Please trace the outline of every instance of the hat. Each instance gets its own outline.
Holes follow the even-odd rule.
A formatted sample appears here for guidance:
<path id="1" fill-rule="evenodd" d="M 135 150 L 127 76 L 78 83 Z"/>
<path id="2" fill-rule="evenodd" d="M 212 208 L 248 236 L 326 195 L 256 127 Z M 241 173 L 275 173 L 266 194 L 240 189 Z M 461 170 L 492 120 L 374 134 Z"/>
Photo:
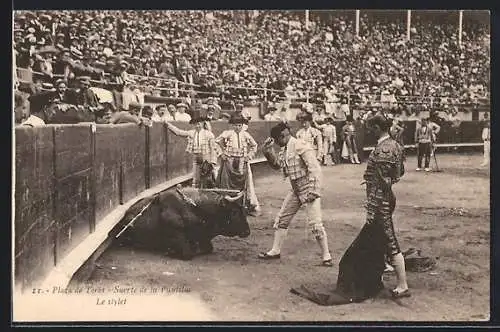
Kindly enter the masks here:
<path id="1" fill-rule="evenodd" d="M 352 122 L 353 120 L 353 116 L 349 114 L 349 115 L 346 116 L 346 121 Z"/>
<path id="2" fill-rule="evenodd" d="M 58 86 L 62 83 L 65 83 L 63 84 L 67 85 L 67 82 L 63 79 L 58 79 L 57 81 L 56 79 L 55 85 Z"/>
<path id="3" fill-rule="evenodd" d="M 236 103 L 235 106 L 236 110 L 242 110 L 244 106 L 242 103 Z"/>
<path id="4" fill-rule="evenodd" d="M 190 124 L 194 124 L 200 122 L 207 121 L 208 119 L 204 116 L 202 116 L 201 111 L 200 109 L 196 109 L 194 110 L 193 110 L 191 119 L 189 122 Z"/>
<path id="5" fill-rule="evenodd" d="M 240 113 L 235 113 L 237 112 L 233 113 L 232 113 L 229 120 L 229 124 L 248 124 L 248 120 L 243 117 Z"/>
<path id="6" fill-rule="evenodd" d="M 137 102 L 133 102 L 135 101 L 129 103 L 129 109 L 136 108 L 142 108 L 143 106 L 144 105 Z"/>
<path id="7" fill-rule="evenodd" d="M 179 108 L 183 107 L 187 109 L 188 107 L 188 105 L 184 103 L 180 102 L 182 103 L 179 103 L 175 106 L 178 108 Z"/>
<path id="8" fill-rule="evenodd" d="M 55 90 L 53 85 L 50 83 L 42 83 L 41 90 L 46 91 L 53 91 Z"/>
<path id="9" fill-rule="evenodd" d="M 81 76 L 77 78 L 80 83 L 90 83 L 90 77 L 88 76 Z"/>
<path id="10" fill-rule="evenodd" d="M 297 114 L 296 119 L 299 121 L 311 121 L 313 120 L 312 115 L 311 113 L 305 112 L 301 112 Z"/>
<path id="11" fill-rule="evenodd" d="M 270 135 L 272 138 L 276 140 L 281 134 L 285 129 L 290 129 L 290 128 L 286 122 L 281 122 L 271 128 Z"/>

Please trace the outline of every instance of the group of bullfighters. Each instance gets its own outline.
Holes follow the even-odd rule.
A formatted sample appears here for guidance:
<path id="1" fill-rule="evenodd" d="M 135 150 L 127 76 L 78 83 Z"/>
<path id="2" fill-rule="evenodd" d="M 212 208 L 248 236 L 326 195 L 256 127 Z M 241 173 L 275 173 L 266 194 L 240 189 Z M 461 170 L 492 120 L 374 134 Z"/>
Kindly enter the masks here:
<path id="1" fill-rule="evenodd" d="M 274 241 L 271 249 L 258 255 L 261 260 L 275 260 L 280 258 L 282 245 L 285 240 L 290 223 L 300 208 L 305 206 L 310 229 L 320 248 L 322 255 L 321 266 L 333 266 L 333 260 L 329 249 L 327 233 L 322 221 L 321 198 L 322 179 L 321 162 L 322 154 L 321 145 L 315 144 L 316 134 L 309 126 L 303 126 L 294 136 L 287 122 L 280 122 L 271 129 L 270 136 L 263 142 L 262 151 L 272 169 L 281 170 L 290 181 L 291 189 L 286 196 L 274 221 Z M 220 161 L 215 182 L 217 188 L 238 189 L 247 192 L 249 211 L 259 213 L 260 207 L 254 189 L 249 162 L 256 154 L 258 146 L 255 140 L 247 131 L 249 119 L 242 114 L 242 105 L 237 105 L 237 111 L 232 114 L 229 120 L 231 128 L 224 131 L 216 138 L 206 125 L 207 119 L 194 112 L 190 123 L 194 125 L 194 129 L 182 130 L 167 121 L 166 126 L 176 135 L 187 137 L 187 151 L 193 155 L 194 187 L 203 187 L 202 178 L 206 163 L 211 164 L 215 170 L 218 161 Z M 392 215 L 395 205 L 395 198 L 391 188 L 404 173 L 403 158 L 403 147 L 389 136 L 391 121 L 384 114 L 379 112 L 368 119 L 367 124 L 378 138 L 378 144 L 369 157 L 364 178 L 367 188 L 367 224 L 377 225 L 372 235 L 382 243 L 382 256 L 377 258 L 383 273 L 385 258 L 389 258 L 395 268 L 398 279 L 398 285 L 393 291 L 394 296 L 403 297 L 409 294 L 401 251 L 395 236 L 392 221 Z M 349 263 L 351 267 L 365 261 L 361 257 Z M 277 154 L 273 147 L 276 144 L 280 149 Z M 303 118 L 309 120 L 306 114 Z"/>

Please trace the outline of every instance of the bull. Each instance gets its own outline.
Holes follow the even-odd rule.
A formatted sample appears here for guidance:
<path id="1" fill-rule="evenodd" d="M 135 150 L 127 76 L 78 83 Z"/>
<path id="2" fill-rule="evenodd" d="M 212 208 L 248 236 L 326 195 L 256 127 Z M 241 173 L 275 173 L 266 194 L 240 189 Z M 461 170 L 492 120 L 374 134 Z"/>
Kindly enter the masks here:
<path id="1" fill-rule="evenodd" d="M 195 255 L 213 253 L 212 238 L 219 236 L 247 238 L 250 234 L 250 230 L 245 209 L 243 203 L 243 191 L 233 197 L 215 189 L 208 190 L 180 187 L 164 191 L 157 194 L 140 200 L 128 209 L 125 215 L 120 222 L 121 230 L 115 237 L 119 237 L 121 244 L 130 245 L 156 251 L 161 251 L 184 260 L 191 260 Z"/>

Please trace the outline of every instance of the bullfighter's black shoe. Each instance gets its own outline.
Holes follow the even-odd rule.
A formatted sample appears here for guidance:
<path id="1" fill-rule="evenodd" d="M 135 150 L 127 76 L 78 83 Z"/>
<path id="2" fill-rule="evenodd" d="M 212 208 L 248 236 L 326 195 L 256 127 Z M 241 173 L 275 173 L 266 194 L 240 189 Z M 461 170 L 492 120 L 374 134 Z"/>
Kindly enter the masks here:
<path id="1" fill-rule="evenodd" d="M 259 259 L 269 260 L 276 259 L 280 259 L 280 254 L 273 255 L 269 255 L 269 254 L 265 252 L 261 252 L 258 256 Z"/>

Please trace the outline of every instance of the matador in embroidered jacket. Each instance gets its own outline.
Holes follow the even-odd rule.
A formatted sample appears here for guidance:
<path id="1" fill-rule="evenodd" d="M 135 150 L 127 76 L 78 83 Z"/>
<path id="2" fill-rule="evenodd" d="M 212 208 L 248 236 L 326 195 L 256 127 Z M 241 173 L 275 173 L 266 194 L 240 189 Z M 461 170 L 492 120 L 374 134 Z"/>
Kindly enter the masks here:
<path id="1" fill-rule="evenodd" d="M 281 247 L 286 236 L 289 224 L 300 208 L 305 205 L 308 218 L 308 223 L 311 230 L 322 251 L 322 266 L 332 266 L 333 264 L 328 245 L 327 234 L 322 222 L 321 199 L 321 184 L 322 178 L 321 167 L 313 147 L 304 140 L 293 137 L 287 124 L 281 123 L 271 129 L 271 137 L 267 139 L 262 152 L 273 169 L 282 169 L 284 175 L 290 179 L 291 188 L 284 200 L 274 223 L 275 233 L 273 247 L 270 251 L 261 253 L 258 258 L 265 259 L 275 259 L 280 258 Z M 277 157 L 272 147 L 274 141 L 282 148 Z"/>

